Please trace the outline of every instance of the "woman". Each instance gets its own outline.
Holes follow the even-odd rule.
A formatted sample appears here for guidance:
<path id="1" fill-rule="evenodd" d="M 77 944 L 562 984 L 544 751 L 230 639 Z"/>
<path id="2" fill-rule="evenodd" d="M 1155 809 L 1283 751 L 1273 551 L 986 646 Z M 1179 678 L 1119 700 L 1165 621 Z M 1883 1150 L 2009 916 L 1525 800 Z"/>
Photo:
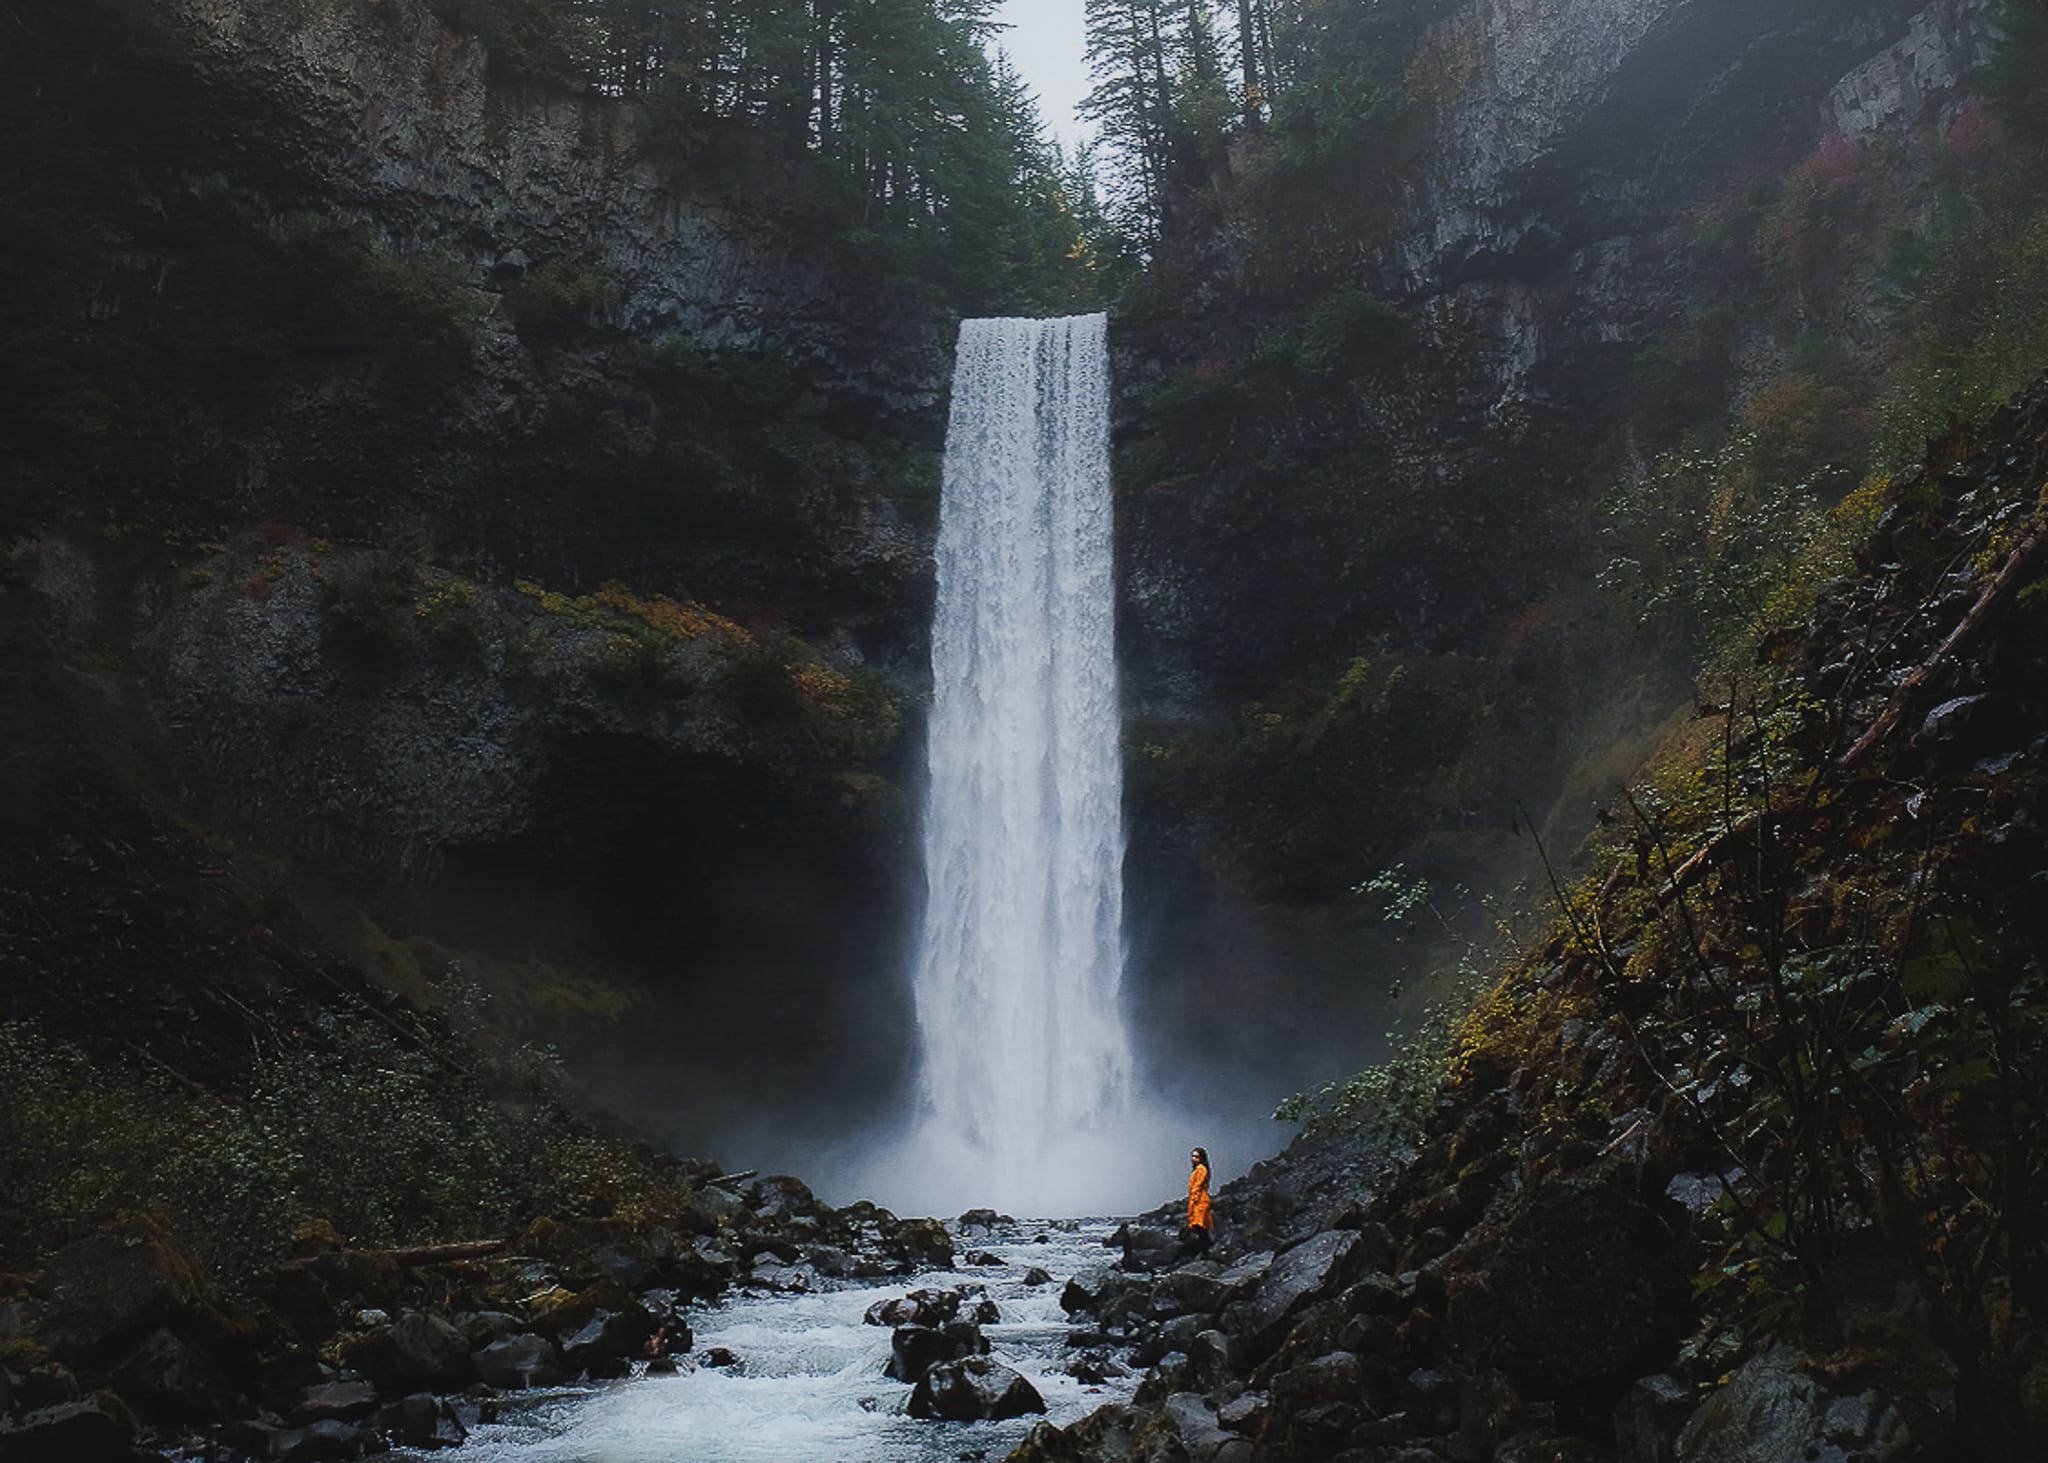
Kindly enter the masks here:
<path id="1" fill-rule="evenodd" d="M 1207 1252 L 1212 1238 L 1212 1215 L 1209 1188 L 1210 1171 L 1208 1155 L 1203 1147 L 1194 1147 L 1191 1152 L 1191 1173 L 1188 1188 L 1187 1251 L 1199 1257 Z"/>

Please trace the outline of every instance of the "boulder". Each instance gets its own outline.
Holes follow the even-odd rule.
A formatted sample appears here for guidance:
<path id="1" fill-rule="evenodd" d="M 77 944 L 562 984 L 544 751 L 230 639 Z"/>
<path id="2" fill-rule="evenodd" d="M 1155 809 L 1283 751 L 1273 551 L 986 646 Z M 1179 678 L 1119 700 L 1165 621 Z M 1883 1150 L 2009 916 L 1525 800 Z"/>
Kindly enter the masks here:
<path id="1" fill-rule="evenodd" d="M 453 1317 L 453 1323 L 473 1348 L 480 1349 L 524 1329 L 524 1323 L 517 1317 L 505 1311 L 462 1312 Z"/>
<path id="2" fill-rule="evenodd" d="M 1243 1440 L 1234 1438 L 1219 1425 L 1217 1414 L 1200 1395 L 1190 1392 L 1180 1392 L 1168 1396 L 1160 1410 L 1158 1422 L 1177 1442 L 1190 1463 L 1211 1463 L 1228 1444 L 1243 1446 Z"/>
<path id="3" fill-rule="evenodd" d="M 1731 1381 L 1696 1410 L 1676 1440 L 1677 1463 L 1737 1463 L 1782 1458 L 1819 1463 L 1902 1463 L 1908 1459 L 1947 1456 L 1943 1445 L 1954 1424 L 1953 1370 L 1934 1352 L 1910 1369 L 1875 1367 L 1858 1372 L 1858 1391 L 1836 1390 L 1818 1379 L 1806 1358 L 1782 1342 L 1739 1368 Z"/>
<path id="4" fill-rule="evenodd" d="M 130 1353 L 112 1367 L 107 1378 L 126 1401 L 148 1418 L 194 1423 L 216 1421 L 238 1411 L 239 1395 L 218 1366 L 206 1355 L 190 1346 L 172 1330 L 160 1327 L 148 1334 Z"/>
<path id="5" fill-rule="evenodd" d="M 386 1407 L 377 1414 L 376 1425 L 393 1443 L 407 1447 L 428 1450 L 457 1446 L 467 1439 L 467 1430 L 451 1404 L 430 1394 L 422 1393 L 407 1397 Z"/>
<path id="6" fill-rule="evenodd" d="M 1045 1402 L 1035 1388 L 1020 1374 L 981 1355 L 931 1367 L 917 1385 L 907 1409 L 912 1417 L 950 1421 L 1002 1420 L 1046 1412 Z"/>
<path id="7" fill-rule="evenodd" d="M 485 1382 L 494 1387 L 510 1390 L 559 1385 L 567 1376 L 563 1358 L 553 1342 L 537 1334 L 523 1333 L 502 1338 L 486 1347 L 472 1358 L 475 1372 Z"/>
<path id="8" fill-rule="evenodd" d="M 1121 1248 L 1123 1255 L 1121 1265 L 1126 1271 L 1144 1273 L 1170 1268 L 1182 1258 L 1182 1240 L 1179 1233 L 1147 1225 L 1126 1223 L 1110 1239 L 1110 1243 Z"/>
<path id="9" fill-rule="evenodd" d="M 136 1425 L 128 1410 L 113 1393 L 104 1391 L 31 1412 L 15 1423 L 0 1423 L 0 1456 L 12 1463 L 125 1463 L 134 1456 Z"/>
<path id="10" fill-rule="evenodd" d="M 376 1388 L 366 1377 L 354 1376 L 321 1383 L 304 1388 L 298 1395 L 292 1407 L 289 1420 L 295 1425 L 301 1426 L 320 1421 L 356 1421 L 368 1416 L 375 1410 L 377 1403 Z"/>
<path id="11" fill-rule="evenodd" d="M 1527 1396 L 1567 1403 L 1606 1423 L 1625 1386 L 1666 1359 L 1686 1324 L 1689 1270 L 1679 1241 L 1646 1205 L 1614 1185 L 1586 1179 L 1544 1181 L 1522 1194 L 1508 1211 L 1447 1255 L 1442 1266 L 1449 1321 L 1474 1365 L 1497 1367 Z"/>
<path id="12" fill-rule="evenodd" d="M 1223 1328 L 1234 1336 L 1233 1360 L 1238 1369 L 1247 1371 L 1279 1347 L 1294 1313 L 1338 1283 L 1344 1262 L 1359 1242 L 1357 1231 L 1323 1231 L 1280 1255 L 1223 1314 Z"/>
<path id="13" fill-rule="evenodd" d="M 278 1463 L 332 1463 L 359 1458 L 372 1449 L 372 1437 L 360 1424 L 335 1420 L 325 1420 L 295 1429 L 275 1433 L 270 1437 L 268 1457 Z"/>
<path id="14" fill-rule="evenodd" d="M 921 1381 L 933 1365 L 988 1353 L 989 1345 L 978 1326 L 970 1322 L 953 1321 L 940 1328 L 913 1325 L 898 1327 L 892 1335 L 891 1357 L 884 1374 L 895 1380 L 913 1385 Z"/>
<path id="15" fill-rule="evenodd" d="M 40 1281 L 47 1298 L 38 1326 L 43 1338 L 55 1342 L 53 1349 L 77 1352 L 91 1362 L 102 1363 L 156 1321 L 203 1302 L 206 1287 L 193 1261 L 171 1242 L 147 1226 L 135 1225 L 90 1236 L 58 1251 L 46 1263 Z"/>
<path id="16" fill-rule="evenodd" d="M 869 1307 L 863 1317 L 864 1324 L 895 1326 L 910 1325 L 936 1327 L 959 1316 L 963 1295 L 959 1290 L 920 1289 L 903 1296 L 877 1302 Z"/>
<path id="17" fill-rule="evenodd" d="M 659 1322 L 642 1307 L 628 1312 L 598 1312 L 571 1334 L 563 1335 L 560 1340 L 562 1356 L 571 1374 L 602 1366 L 607 1362 L 633 1357 L 642 1353 L 659 1328 Z"/>
<path id="18" fill-rule="evenodd" d="M 951 1235 L 941 1221 L 933 1219 L 901 1220 L 878 1240 L 879 1251 L 908 1270 L 949 1269 L 953 1267 L 954 1249 Z"/>
<path id="19" fill-rule="evenodd" d="M 1001 1214 L 990 1208 L 978 1208 L 965 1211 L 956 1221 L 957 1230 L 963 1235 L 992 1233 L 999 1225 L 1015 1224 L 1014 1218 Z"/>
<path id="20" fill-rule="evenodd" d="M 981 1267 L 999 1267 L 1006 1263 L 1001 1257 L 987 1250 L 978 1250 L 969 1253 L 962 1262 L 968 1266 Z"/>
<path id="21" fill-rule="evenodd" d="M 1040 1267 L 1034 1266 L 1026 1269 L 1022 1282 L 1027 1287 L 1037 1288 L 1051 1283 L 1052 1277 L 1049 1272 Z"/>
<path id="22" fill-rule="evenodd" d="M 786 1220 L 819 1218 L 830 1212 L 800 1180 L 788 1175 L 776 1175 L 756 1179 L 745 1189 L 745 1198 L 748 1206 L 763 1217 Z"/>
<path id="23" fill-rule="evenodd" d="M 1190 1340 L 1185 1348 L 1194 1382 L 1205 1391 L 1216 1390 L 1232 1375 L 1230 1361 L 1230 1339 L 1219 1330 L 1207 1329 L 1201 1331 Z"/>
<path id="24" fill-rule="evenodd" d="M 1213 1262 L 1199 1261 L 1161 1275 L 1154 1287 L 1155 1313 L 1178 1315 L 1219 1312 L 1228 1304 L 1247 1281 L 1230 1284 L 1223 1280 L 1223 1268 Z"/>
<path id="25" fill-rule="evenodd" d="M 1060 1296 L 1061 1307 L 1068 1315 L 1099 1314 L 1105 1303 L 1130 1288 L 1128 1278 L 1112 1267 L 1098 1267 L 1077 1274 L 1069 1279 Z"/>
<path id="26" fill-rule="evenodd" d="M 348 1341 L 341 1350 L 344 1364 L 368 1376 L 383 1393 L 401 1395 L 423 1390 L 459 1390 L 472 1376 L 469 1345 L 465 1337 L 446 1318 L 419 1311 L 406 1311 L 394 1321 Z"/>
<path id="27" fill-rule="evenodd" d="M 1103 1349 L 1089 1349 L 1081 1352 L 1069 1359 L 1063 1371 L 1085 1385 L 1101 1385 L 1110 1380 L 1130 1376 L 1130 1370 Z"/>
<path id="28" fill-rule="evenodd" d="M 1659 1374 L 1639 1379 L 1629 1388 L 1615 1412 L 1616 1455 L 1620 1463 L 1674 1463 L 1676 1437 L 1695 1402 L 1695 1390 L 1671 1375 Z"/>

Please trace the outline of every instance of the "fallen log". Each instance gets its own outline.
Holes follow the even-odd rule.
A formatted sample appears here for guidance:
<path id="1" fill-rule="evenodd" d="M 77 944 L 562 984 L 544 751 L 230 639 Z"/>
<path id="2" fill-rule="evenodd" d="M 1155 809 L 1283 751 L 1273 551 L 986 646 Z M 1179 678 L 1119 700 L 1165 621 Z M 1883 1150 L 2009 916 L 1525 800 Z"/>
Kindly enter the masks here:
<path id="1" fill-rule="evenodd" d="M 509 1250 L 510 1242 L 504 1238 L 433 1245 L 367 1250 L 339 1250 L 293 1260 L 289 1264 L 306 1266 L 338 1256 L 346 1256 L 391 1262 L 404 1267 L 418 1267 L 488 1258 Z"/>
<path id="2" fill-rule="evenodd" d="M 2038 510 L 2030 521 L 2026 535 L 1954 629 L 1925 661 L 1904 677 L 1885 708 L 1857 742 L 1837 760 L 1838 769 L 1852 769 L 1894 730 L 1913 698 L 1965 641 L 1973 634 L 2023 576 L 2048 537 L 2048 520 Z"/>

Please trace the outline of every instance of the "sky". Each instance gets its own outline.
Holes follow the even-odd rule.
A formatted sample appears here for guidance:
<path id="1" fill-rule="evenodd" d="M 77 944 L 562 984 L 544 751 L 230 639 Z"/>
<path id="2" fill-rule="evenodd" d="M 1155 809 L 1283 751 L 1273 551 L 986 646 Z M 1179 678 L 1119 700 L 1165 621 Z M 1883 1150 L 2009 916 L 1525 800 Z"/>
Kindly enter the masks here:
<path id="1" fill-rule="evenodd" d="M 1073 111 L 1089 88 L 1085 57 L 1084 0 L 1004 0 L 997 18 L 1012 27 L 998 41 L 1039 99 L 1047 125 L 1069 147 L 1085 134 Z"/>

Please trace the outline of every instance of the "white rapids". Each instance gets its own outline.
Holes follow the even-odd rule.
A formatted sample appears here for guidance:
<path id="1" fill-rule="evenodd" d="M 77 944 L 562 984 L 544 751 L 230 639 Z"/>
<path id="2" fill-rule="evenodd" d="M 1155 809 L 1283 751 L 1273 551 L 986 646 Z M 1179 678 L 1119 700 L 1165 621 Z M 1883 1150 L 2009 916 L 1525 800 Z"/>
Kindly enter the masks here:
<path id="1" fill-rule="evenodd" d="M 965 321 L 960 335 L 943 484 L 924 839 L 927 892 L 913 973 L 924 1110 L 886 1197 L 901 1209 L 987 1203 L 1021 1213 L 1116 1209 L 1129 1199 L 1119 1157 L 1131 1141 L 1132 1059 L 1120 998 L 1124 963 L 1120 714 L 1116 661 L 1106 319 L 1098 315 L 1046 321 L 1003 319 Z"/>
<path id="2" fill-rule="evenodd" d="M 466 1446 L 437 1456 L 452 1463 L 951 1463 L 965 1456 L 1001 1460 L 1040 1419 L 1060 1426 L 1128 1393 L 1136 1378 L 1090 1388 L 1066 1374 L 1068 1322 L 1057 1301 L 1065 1278 L 1108 1259 L 1101 1242 L 1111 1226 L 1099 1222 L 1064 1231 L 1026 1222 L 962 1241 L 962 1253 L 985 1247 L 1005 1260 L 1000 1268 L 969 1267 L 816 1294 L 747 1294 L 691 1316 L 697 1344 L 682 1373 L 510 1398 L 504 1420 L 475 1427 Z M 892 1329 L 862 1324 L 862 1314 L 875 1301 L 916 1288 L 954 1286 L 981 1283 L 1001 1310 L 1001 1322 L 984 1327 L 996 1360 L 1023 1373 L 1044 1396 L 1048 1416 L 997 1423 L 952 1424 L 911 1419 L 905 1412 L 912 1388 L 884 1377 Z M 732 1368 L 698 1367 L 694 1358 L 722 1346 L 739 1359 Z M 1027 1287 L 1023 1275 L 1033 1265 L 1050 1271 L 1053 1283 Z"/>

